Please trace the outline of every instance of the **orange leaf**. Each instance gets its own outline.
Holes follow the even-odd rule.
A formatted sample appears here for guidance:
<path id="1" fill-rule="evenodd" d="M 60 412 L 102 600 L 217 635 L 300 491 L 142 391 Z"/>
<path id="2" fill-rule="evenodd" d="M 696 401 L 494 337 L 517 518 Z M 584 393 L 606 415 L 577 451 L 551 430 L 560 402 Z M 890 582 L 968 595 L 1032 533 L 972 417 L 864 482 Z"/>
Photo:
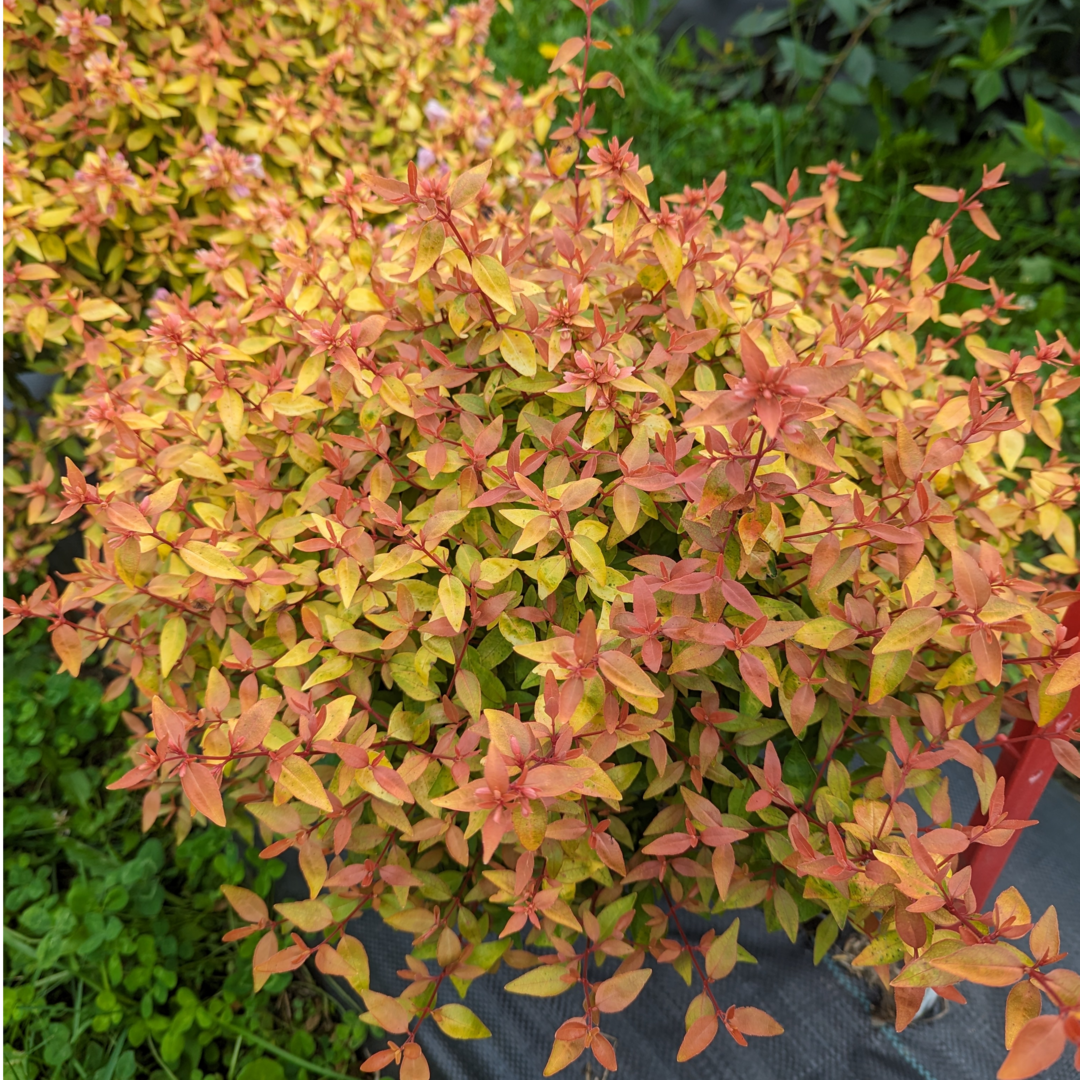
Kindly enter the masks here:
<path id="1" fill-rule="evenodd" d="M 635 971 L 630 971 L 615 975 L 597 986 L 595 999 L 597 1008 L 604 1013 L 620 1012 L 629 1006 L 637 997 L 651 976 L 653 970 L 646 968 L 641 968 Z"/>
<path id="2" fill-rule="evenodd" d="M 1016 1037 L 1008 1056 L 997 1073 L 998 1080 L 1025 1080 L 1048 1068 L 1057 1061 L 1065 1049 L 1066 1039 L 1064 1023 L 1060 1017 L 1055 1015 L 1037 1016 L 1026 1024 Z"/>
<path id="3" fill-rule="evenodd" d="M 277 953 L 277 939 L 274 931 L 270 930 L 257 942 L 252 958 L 252 962 L 254 985 L 254 989 L 257 993 L 270 977 L 271 972 L 261 970 L 261 966 Z"/>
<path id="4" fill-rule="evenodd" d="M 303 965 L 312 950 L 302 946 L 292 945 L 274 953 L 257 965 L 256 973 L 266 975 L 286 972 L 295 970 Z"/>
<path id="5" fill-rule="evenodd" d="M 411 1021 L 411 1016 L 398 999 L 370 990 L 363 990 L 362 995 L 365 1006 L 380 1027 L 393 1034 L 402 1034 L 408 1031 Z"/>
<path id="6" fill-rule="evenodd" d="M 714 1040 L 719 1026 L 717 1016 L 713 1014 L 697 1018 L 687 1031 L 677 1053 L 677 1061 L 681 1063 L 690 1059 L 704 1051 Z"/>
<path id="7" fill-rule="evenodd" d="M 560 70 L 581 52 L 585 44 L 584 39 L 580 37 L 572 37 L 562 42 L 551 62 L 548 70 L 549 74 Z"/>
<path id="8" fill-rule="evenodd" d="M 1060 939 L 1057 914 L 1055 906 L 1049 906 L 1030 932 L 1029 943 L 1033 955 L 1036 960 L 1043 961 L 1048 957 L 1056 957 L 1060 951 Z"/>
<path id="9" fill-rule="evenodd" d="M 221 795 L 218 784 L 209 768 L 196 762 L 191 762 L 186 765 L 181 781 L 183 790 L 195 809 L 204 814 L 210 821 L 220 826 L 226 826 L 226 819 Z"/>
<path id="10" fill-rule="evenodd" d="M 923 195 L 935 201 L 948 203 L 953 202 L 958 202 L 960 195 L 959 191 L 948 187 L 932 185 L 915 185 L 914 190 Z"/>
<path id="11" fill-rule="evenodd" d="M 896 1019 L 895 1028 L 898 1033 L 905 1030 L 917 1013 L 926 992 L 924 988 L 904 987 L 898 987 L 893 988 L 896 1011 Z"/>
<path id="12" fill-rule="evenodd" d="M 746 1035 L 761 1037 L 777 1036 L 783 1033 L 784 1029 L 777 1021 L 764 1011 L 753 1007 L 739 1007 L 734 1010 L 733 1026 Z"/>
<path id="13" fill-rule="evenodd" d="M 264 901 L 255 893 L 245 888 L 229 885 L 222 885 L 221 890 L 230 904 L 240 917 L 248 922 L 257 923 L 268 918 L 268 910 Z"/>
<path id="14" fill-rule="evenodd" d="M 934 967 L 980 985 L 993 986 L 1011 986 L 1022 977 L 1026 964 L 1026 959 L 1020 951 L 1005 943 L 1000 942 L 996 944 L 983 944 L 964 947 L 945 957 L 931 960 Z"/>
<path id="15" fill-rule="evenodd" d="M 1000 234 L 999 234 L 987 215 L 982 209 L 977 208 L 973 208 L 968 211 L 972 222 L 980 231 L 993 240 L 1001 240 Z"/>
<path id="16" fill-rule="evenodd" d="M 61 670 L 66 670 L 74 677 L 78 677 L 82 661 L 82 645 L 80 637 L 75 627 L 70 625 L 62 625 L 52 632 L 51 639 L 54 650 L 61 661 Z"/>

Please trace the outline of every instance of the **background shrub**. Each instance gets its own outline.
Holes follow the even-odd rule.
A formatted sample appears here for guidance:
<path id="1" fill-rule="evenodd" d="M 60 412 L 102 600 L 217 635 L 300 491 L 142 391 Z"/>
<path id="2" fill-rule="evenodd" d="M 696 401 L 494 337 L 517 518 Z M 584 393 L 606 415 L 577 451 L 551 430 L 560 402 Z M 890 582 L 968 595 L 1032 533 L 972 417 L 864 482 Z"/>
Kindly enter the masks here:
<path id="1" fill-rule="evenodd" d="M 399 176 L 411 159 L 431 171 L 495 160 L 494 184 L 520 171 L 529 139 L 546 134 L 545 112 L 524 101 L 513 85 L 493 80 L 482 50 L 495 0 L 446 8 L 428 3 L 280 3 L 184 3 L 47 5 L 16 0 L 6 21 L 5 262 L 11 264 L 5 295 L 5 334 L 27 361 L 80 341 L 83 328 L 122 313 L 138 320 L 148 291 L 161 286 L 198 300 L 211 294 L 245 296 L 256 270 L 304 237 L 299 225 L 342 176 L 370 166 Z"/>

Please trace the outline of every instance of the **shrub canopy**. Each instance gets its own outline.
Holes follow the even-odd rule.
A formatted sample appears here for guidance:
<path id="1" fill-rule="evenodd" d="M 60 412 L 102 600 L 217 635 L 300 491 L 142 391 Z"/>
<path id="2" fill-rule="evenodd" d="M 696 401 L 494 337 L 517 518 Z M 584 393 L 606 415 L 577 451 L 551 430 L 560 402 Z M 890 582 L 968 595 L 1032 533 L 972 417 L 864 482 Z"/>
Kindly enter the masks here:
<path id="1" fill-rule="evenodd" d="M 1015 889 L 982 914 L 958 858 L 973 844 L 1002 845 L 1029 822 L 1008 820 L 990 749 L 1013 719 L 1034 719 L 1064 765 L 1080 773 L 1068 698 L 1080 675 L 1058 615 L 1077 596 L 1058 582 L 1075 571 L 1075 472 L 1059 453 L 1059 401 L 1080 385 L 1067 371 L 1076 356 L 1062 339 L 1006 354 L 987 348 L 981 331 L 1006 322 L 1010 299 L 974 276 L 975 255 L 954 253 L 949 230 L 962 213 L 992 237 L 983 198 L 1002 184 L 1000 168 L 985 173 L 975 192 L 925 188 L 950 214 L 904 247 L 854 250 L 839 216 L 840 187 L 859 178 L 837 163 L 792 176 L 784 194 L 759 184 L 776 209 L 734 231 L 719 226 L 725 178 L 657 200 L 631 145 L 592 130 L 584 93 L 613 81 L 583 69 L 595 42 L 589 33 L 562 46 L 551 67 L 575 111 L 542 158 L 523 158 L 512 183 L 493 183 L 493 165 L 342 177 L 262 262 L 245 263 L 244 289 L 213 277 L 214 298 L 159 294 L 143 331 L 112 312 L 80 324 L 83 385 L 42 428 L 45 440 L 87 439 L 86 467 L 69 462 L 59 497 L 31 486 L 38 518 L 83 516 L 87 553 L 61 595 L 50 582 L 9 608 L 10 621 L 46 616 L 63 666 L 74 674 L 96 652 L 139 692 L 135 765 L 115 786 L 144 789 L 144 821 L 256 823 L 269 858 L 295 846 L 311 897 L 269 912 L 253 893 L 228 891 L 256 947 L 256 984 L 313 956 L 322 970 L 350 978 L 394 1044 L 365 1067 L 400 1062 L 405 1080 L 427 1076 L 415 1032 L 428 1017 L 459 1038 L 487 1034 L 467 1007 L 437 1004 L 444 977 L 464 986 L 503 960 L 525 970 L 509 991 L 548 996 L 578 986 L 584 1007 L 556 1033 L 549 1073 L 591 1048 L 605 1068 L 616 1066 L 601 1016 L 628 1006 L 646 986 L 648 954 L 698 980 L 679 1060 L 698 1054 L 723 1026 L 737 1041 L 782 1030 L 760 1009 L 721 1006 L 715 986 L 738 960 L 737 927 L 690 945 L 678 916 L 759 906 L 794 941 L 800 922 L 815 918 L 819 959 L 848 921 L 875 934 L 860 963 L 906 965 L 896 982 L 899 1026 L 910 1021 L 928 985 L 951 997 L 961 978 L 1024 987 L 1010 998 L 1013 1077 L 1041 1044 L 1074 1037 L 1080 979 L 1041 969 L 1058 955 L 1054 910 L 1035 923 Z M 369 991 L 364 949 L 344 925 L 365 908 L 417 937 L 410 987 L 397 999 Z M 939 765 L 951 759 L 971 769 L 987 822 L 957 824 Z M 942 300 L 957 287 L 984 291 L 983 306 L 949 315 Z M 1041 991 L 1059 1012 L 1028 1025 Z M 949 374 L 961 356 L 976 364 L 971 381 Z M 1031 957 L 1002 941 L 1032 931 Z"/>

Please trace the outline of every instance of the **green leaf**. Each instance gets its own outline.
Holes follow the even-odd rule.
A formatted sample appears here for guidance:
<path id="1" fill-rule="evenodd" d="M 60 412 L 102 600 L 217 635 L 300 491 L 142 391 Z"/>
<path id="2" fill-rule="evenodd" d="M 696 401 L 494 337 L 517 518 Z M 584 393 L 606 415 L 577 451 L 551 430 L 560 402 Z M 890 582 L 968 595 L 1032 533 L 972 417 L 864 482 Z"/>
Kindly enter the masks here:
<path id="1" fill-rule="evenodd" d="M 839 927 L 832 915 L 826 915 L 818 925 L 815 932 L 814 955 L 814 964 L 818 965 L 827 954 L 829 950 L 835 942 L 839 933 Z"/>
<path id="2" fill-rule="evenodd" d="M 793 944 L 797 940 L 799 921 L 798 905 L 796 901 L 786 889 L 780 888 L 772 895 L 777 918 L 782 928 Z"/>
<path id="3" fill-rule="evenodd" d="M 991 69 L 980 72 L 973 81 L 972 88 L 977 107 L 982 111 L 987 108 L 1001 97 L 1004 92 L 1005 86 L 1004 81 L 999 71 Z"/>
<path id="4" fill-rule="evenodd" d="M 889 964 L 903 960 L 905 953 L 903 942 L 895 930 L 889 929 L 883 933 L 879 933 L 859 954 L 852 962 L 854 966 L 873 966 L 883 964 Z"/>

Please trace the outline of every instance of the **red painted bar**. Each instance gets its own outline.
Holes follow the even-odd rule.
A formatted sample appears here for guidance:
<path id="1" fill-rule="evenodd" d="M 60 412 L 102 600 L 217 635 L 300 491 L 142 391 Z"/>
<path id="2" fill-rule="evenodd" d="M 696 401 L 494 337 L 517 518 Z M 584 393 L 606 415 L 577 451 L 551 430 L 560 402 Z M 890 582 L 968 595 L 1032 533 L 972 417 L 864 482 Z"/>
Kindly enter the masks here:
<path id="1" fill-rule="evenodd" d="M 1033 721 L 1016 721 L 1008 742 L 1003 745 L 997 768 L 998 776 L 1005 779 L 1005 814 L 1012 819 L 1031 819 L 1057 764 L 1047 738 L 1026 738 L 1040 730 Z M 971 885 L 980 908 L 985 905 L 1021 834 L 1023 829 L 1001 848 L 974 843 L 963 855 L 962 863 L 972 867 Z M 1080 715 L 1080 686 L 1073 692 L 1065 709 L 1044 732 L 1062 731 L 1072 728 Z M 1067 611 L 1063 621 L 1071 636 L 1080 635 L 1080 603 L 1074 603 Z M 977 806 L 971 820 L 970 825 L 983 825 L 987 818 Z"/>

